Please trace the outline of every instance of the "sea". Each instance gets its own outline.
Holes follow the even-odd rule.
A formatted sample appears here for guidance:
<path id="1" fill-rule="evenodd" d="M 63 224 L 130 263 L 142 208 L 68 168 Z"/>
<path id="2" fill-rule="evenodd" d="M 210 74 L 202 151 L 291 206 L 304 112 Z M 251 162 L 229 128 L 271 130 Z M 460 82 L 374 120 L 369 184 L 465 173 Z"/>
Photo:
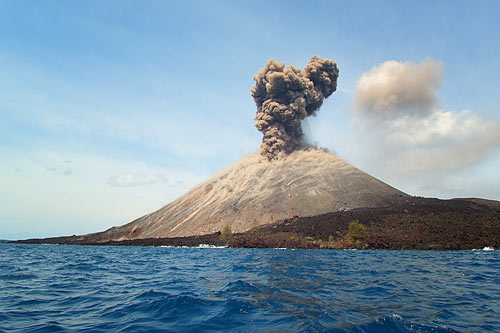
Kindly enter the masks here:
<path id="1" fill-rule="evenodd" d="M 299 332 L 500 332 L 500 251 L 375 251 L 203 248 L 85 246 L 65 245 L 37 245 L 0 243 L 0 332 Z"/>

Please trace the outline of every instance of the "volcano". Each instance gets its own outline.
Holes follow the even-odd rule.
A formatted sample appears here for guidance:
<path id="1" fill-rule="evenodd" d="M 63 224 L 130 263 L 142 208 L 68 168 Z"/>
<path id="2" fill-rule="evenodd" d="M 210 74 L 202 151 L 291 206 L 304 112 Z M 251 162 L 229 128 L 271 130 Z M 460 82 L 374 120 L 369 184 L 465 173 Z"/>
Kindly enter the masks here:
<path id="1" fill-rule="evenodd" d="M 234 232 L 244 232 L 257 227 L 295 216 L 311 216 L 330 212 L 350 210 L 355 208 L 368 207 L 376 208 L 390 206 L 408 195 L 363 172 L 332 153 L 319 149 L 308 148 L 298 150 L 274 160 L 269 160 L 258 152 L 245 156 L 230 166 L 217 172 L 214 176 L 177 199 L 156 211 L 141 217 L 123 226 L 111 228 L 103 232 L 80 237 L 100 241 L 187 236 L 208 234 L 222 230 L 228 224 Z"/>
<path id="2" fill-rule="evenodd" d="M 500 202 L 474 198 L 445 200 L 409 196 L 362 171 L 332 153 L 306 145 L 301 125 L 302 120 L 317 113 L 324 100 L 336 92 L 339 69 L 333 60 L 313 56 L 307 65 L 302 69 L 271 59 L 254 76 L 255 84 L 250 91 L 257 107 L 255 127 L 263 134 L 260 151 L 245 156 L 177 199 L 156 211 L 124 225 L 88 235 L 25 240 L 20 243 L 77 244 L 102 245 L 193 246 L 204 244 L 240 247 L 351 248 L 355 246 L 376 249 L 469 249 L 500 245 Z M 352 222 L 361 223 L 360 228 L 369 230 L 354 245 L 348 231 Z M 228 225 L 233 233 L 230 242 L 226 235 Z"/>
<path id="3" fill-rule="evenodd" d="M 80 237 L 84 240 L 99 242 L 137 239 L 183 237 L 217 233 L 229 225 L 233 232 L 240 233 L 287 218 L 297 216 L 310 216 L 364 207 L 375 208 L 387 206 L 408 195 L 365 173 L 333 154 L 304 144 L 301 122 L 304 118 L 316 114 L 326 98 L 336 91 L 339 69 L 333 60 L 313 56 L 307 65 L 302 69 L 270 59 L 254 76 L 255 85 L 250 89 L 257 108 L 255 117 L 257 129 L 263 133 L 263 140 L 259 151 L 242 158 L 176 200 L 158 210 L 120 227 L 114 227 L 103 232 Z"/>

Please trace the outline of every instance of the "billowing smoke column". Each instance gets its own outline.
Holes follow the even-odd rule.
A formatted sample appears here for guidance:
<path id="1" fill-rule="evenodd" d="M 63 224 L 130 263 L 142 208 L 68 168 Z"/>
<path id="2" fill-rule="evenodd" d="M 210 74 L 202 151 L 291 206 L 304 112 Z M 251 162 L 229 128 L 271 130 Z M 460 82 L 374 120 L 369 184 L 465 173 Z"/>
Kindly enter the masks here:
<path id="1" fill-rule="evenodd" d="M 283 62 L 279 63 L 271 58 L 266 64 L 253 78 L 256 82 L 251 91 L 253 97 L 257 106 L 257 112 L 254 118 L 257 121 L 255 125 L 264 135 L 261 147 L 261 154 L 270 160 L 276 158 L 280 152 L 289 153 L 298 148 L 301 144 L 303 134 L 300 121 L 306 117 L 314 114 L 321 107 L 324 98 L 329 97 L 336 89 L 339 71 L 335 62 L 331 60 L 313 56 L 304 69 L 297 68 L 293 66 L 285 66 Z"/>

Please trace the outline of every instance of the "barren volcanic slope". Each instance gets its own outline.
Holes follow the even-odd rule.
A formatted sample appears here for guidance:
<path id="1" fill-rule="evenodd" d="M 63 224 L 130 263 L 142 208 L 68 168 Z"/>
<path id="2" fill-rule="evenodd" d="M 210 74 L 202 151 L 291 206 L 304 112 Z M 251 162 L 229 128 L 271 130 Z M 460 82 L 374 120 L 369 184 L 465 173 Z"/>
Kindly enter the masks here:
<path id="1" fill-rule="evenodd" d="M 124 226 L 112 228 L 104 232 L 80 237 L 81 241 L 96 242 L 114 240 L 184 236 L 208 234 L 222 230 L 228 224 L 234 232 L 243 232 L 258 226 L 294 216 L 308 216 L 361 207 L 379 207 L 389 205 L 406 195 L 359 170 L 331 153 L 316 149 L 304 147 L 301 120 L 317 112 L 325 99 L 331 95 L 336 89 L 339 72 L 336 63 L 332 60 L 313 56 L 303 70 L 271 59 L 253 78 L 256 82 L 252 89 L 252 95 L 257 107 L 255 127 L 264 134 L 260 152 L 245 157 L 158 211 L 142 217 Z"/>
<path id="2" fill-rule="evenodd" d="M 221 170 L 212 178 L 192 189 L 186 194 L 162 208 L 121 227 L 114 227 L 104 232 L 84 236 L 80 239 L 99 241 L 196 235 L 211 233 L 222 230 L 226 224 L 231 225 L 233 232 L 244 232 L 254 227 L 294 216 L 308 216 L 361 207 L 380 207 L 390 205 L 408 195 L 367 174 L 332 154 L 318 149 L 310 148 L 295 151 L 289 155 L 284 155 L 277 159 L 269 160 L 258 153 L 251 154 L 239 160 L 228 168 Z"/>
<path id="3" fill-rule="evenodd" d="M 255 126 L 263 135 L 260 151 L 243 158 L 156 212 L 141 217 L 125 225 L 94 234 L 27 241 L 44 243 L 97 244 L 112 241 L 125 241 L 117 243 L 168 245 L 193 244 L 206 241 L 217 243 L 221 241 L 217 233 L 229 224 L 234 233 L 252 232 L 240 237 L 232 244 L 242 246 L 288 246 L 292 236 L 297 241 L 291 246 L 304 247 L 321 246 L 306 240 L 312 237 L 340 237 L 347 229 L 348 218 L 357 219 L 371 227 L 372 238 L 366 241 L 364 246 L 375 248 L 469 248 L 484 243 L 490 233 L 497 237 L 498 202 L 475 199 L 444 201 L 436 199 L 411 199 L 408 195 L 363 172 L 331 153 L 305 145 L 301 123 L 304 118 L 316 114 L 325 99 L 336 90 L 339 71 L 333 60 L 313 56 L 303 70 L 271 59 L 253 78 L 256 82 L 251 91 L 257 107 Z M 262 227 L 260 235 L 252 228 L 282 221 L 284 226 Z M 445 236 L 437 246 L 435 234 Z M 288 230 L 289 218 L 293 218 L 293 230 Z M 204 237 L 178 238 L 199 235 Z M 490 244 L 498 244 L 496 240 Z"/>

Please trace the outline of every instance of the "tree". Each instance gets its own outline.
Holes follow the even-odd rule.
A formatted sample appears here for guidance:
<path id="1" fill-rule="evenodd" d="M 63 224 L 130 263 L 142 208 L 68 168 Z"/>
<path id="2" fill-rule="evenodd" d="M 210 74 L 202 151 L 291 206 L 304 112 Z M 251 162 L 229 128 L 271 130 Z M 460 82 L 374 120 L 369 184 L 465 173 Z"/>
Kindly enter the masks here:
<path id="1" fill-rule="evenodd" d="M 232 230 L 230 225 L 228 224 L 222 229 L 220 237 L 222 241 L 226 242 L 230 242 L 232 239 Z"/>
<path id="2" fill-rule="evenodd" d="M 349 223 L 348 227 L 348 231 L 345 237 L 345 239 L 349 242 L 361 243 L 365 238 L 366 236 L 366 227 L 357 220 Z"/>

